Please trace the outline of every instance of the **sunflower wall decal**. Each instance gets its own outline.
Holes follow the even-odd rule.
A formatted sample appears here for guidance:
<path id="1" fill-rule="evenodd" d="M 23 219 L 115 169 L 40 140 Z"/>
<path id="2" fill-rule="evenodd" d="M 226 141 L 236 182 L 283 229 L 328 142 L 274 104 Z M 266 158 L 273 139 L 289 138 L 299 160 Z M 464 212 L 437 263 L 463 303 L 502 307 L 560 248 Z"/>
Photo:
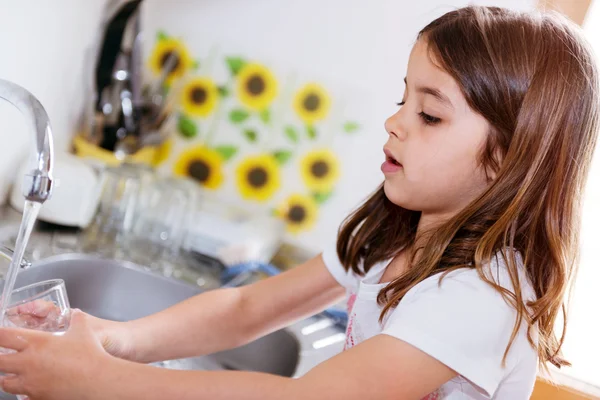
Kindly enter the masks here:
<path id="1" fill-rule="evenodd" d="M 188 81 L 184 87 L 181 94 L 181 102 L 184 112 L 190 116 L 204 118 L 210 115 L 215 109 L 220 99 L 220 95 L 217 86 L 211 78 L 207 77 L 196 77 Z"/>
<path id="2" fill-rule="evenodd" d="M 166 79 L 166 84 L 171 85 L 176 79 L 181 78 L 191 69 L 196 67 L 197 63 L 192 59 L 188 50 L 183 41 L 168 36 L 163 32 L 157 33 L 157 41 L 149 60 L 150 68 L 155 76 L 160 76 L 171 57 L 174 58 L 169 72 Z"/>
<path id="3" fill-rule="evenodd" d="M 219 195 L 234 196 L 231 201 L 249 202 L 276 215 L 284 221 L 290 234 L 296 235 L 309 232 L 317 225 L 321 208 L 331 200 L 342 175 L 343 163 L 334 150 L 334 138 L 340 134 L 353 134 L 361 130 L 359 121 L 345 119 L 339 103 L 342 98 L 324 82 L 298 79 L 295 71 L 282 71 L 259 59 L 218 52 L 216 56 L 192 55 L 184 41 L 160 32 L 149 59 L 149 68 L 155 76 L 160 73 L 169 58 L 173 66 L 167 85 L 169 90 L 177 90 L 178 108 L 175 129 L 178 133 L 170 146 L 170 154 L 164 162 L 174 175 L 191 177 L 207 191 L 218 191 Z M 173 65 L 172 53 L 177 57 Z"/>
<path id="4" fill-rule="evenodd" d="M 279 165 L 275 157 L 271 154 L 266 153 L 244 158 L 238 165 L 236 169 L 236 175 L 237 185 L 243 198 L 250 200 L 265 201 L 271 198 L 275 192 L 279 189 L 281 180 Z"/>
<path id="5" fill-rule="evenodd" d="M 295 111 L 302 121 L 308 126 L 313 126 L 316 122 L 321 121 L 327 117 L 330 107 L 330 100 L 329 95 L 325 89 L 320 85 L 316 83 L 309 83 L 305 85 L 295 94 L 293 106 Z"/>
<path id="6" fill-rule="evenodd" d="M 295 193 L 289 196 L 281 203 L 276 211 L 276 214 L 285 221 L 288 231 L 295 234 L 312 229 L 317 219 L 319 206 L 313 197 Z"/>
<path id="7" fill-rule="evenodd" d="M 271 71 L 263 65 L 256 63 L 247 63 L 241 67 L 237 76 L 237 95 L 241 103 L 248 108 L 254 111 L 260 112 L 268 109 L 276 96 L 278 91 L 277 81 Z"/>
<path id="8" fill-rule="evenodd" d="M 315 149 L 310 151 L 303 156 L 300 161 L 301 176 L 304 183 L 308 189 L 314 193 L 323 194 L 332 192 L 340 174 L 339 160 L 332 150 L 325 148 L 323 149 Z"/>
<path id="9" fill-rule="evenodd" d="M 216 189 L 220 187 L 223 182 L 224 177 L 222 167 L 223 169 L 224 157 L 217 151 L 203 145 L 199 145 L 190 148 L 182 152 L 173 167 L 173 171 L 176 176 L 181 176 L 190 177 L 203 186 L 208 189 Z"/>
<path id="10" fill-rule="evenodd" d="M 279 88 L 277 79 L 271 70 L 261 63 L 250 61 L 240 57 L 227 57 L 226 62 L 231 76 L 236 82 L 236 94 L 241 107 L 236 107 L 231 110 L 229 114 L 230 121 L 234 124 L 242 124 L 254 115 L 258 117 L 263 123 L 268 124 L 271 119 L 271 106 L 276 99 L 279 93 Z"/>

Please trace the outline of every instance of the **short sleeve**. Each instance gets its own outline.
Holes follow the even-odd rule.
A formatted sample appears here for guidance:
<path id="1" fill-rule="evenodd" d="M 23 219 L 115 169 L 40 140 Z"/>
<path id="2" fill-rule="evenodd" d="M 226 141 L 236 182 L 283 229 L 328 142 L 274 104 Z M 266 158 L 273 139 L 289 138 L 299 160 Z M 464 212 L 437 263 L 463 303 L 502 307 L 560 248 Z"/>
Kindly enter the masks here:
<path id="1" fill-rule="evenodd" d="M 328 270 L 340 285 L 349 290 L 355 287 L 357 283 L 353 273 L 350 271 L 346 271 L 338 257 L 336 243 L 334 242 L 328 245 L 323 251 L 322 256 L 323 261 Z"/>
<path id="2" fill-rule="evenodd" d="M 516 312 L 503 299 L 499 293 L 480 278 L 475 270 L 456 270 L 446 276 L 439 285 L 439 275 L 430 277 L 416 286 L 404 297 L 385 322 L 382 332 L 406 342 L 435 358 L 478 387 L 483 393 L 492 398 L 504 375 L 502 361 L 514 327 Z"/>

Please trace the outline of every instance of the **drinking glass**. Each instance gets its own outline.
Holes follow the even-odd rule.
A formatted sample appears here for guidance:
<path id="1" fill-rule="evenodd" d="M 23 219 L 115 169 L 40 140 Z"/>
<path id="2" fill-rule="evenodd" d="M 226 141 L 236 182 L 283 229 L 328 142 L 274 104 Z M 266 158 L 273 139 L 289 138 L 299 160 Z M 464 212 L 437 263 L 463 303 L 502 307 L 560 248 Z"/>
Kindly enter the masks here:
<path id="1" fill-rule="evenodd" d="M 10 302 L 3 319 L 4 326 L 9 326 L 21 328 L 32 329 L 60 334 L 65 332 L 68 329 L 70 320 L 70 307 L 67 295 L 65 284 L 62 279 L 53 279 L 35 283 L 21 287 L 13 291 L 10 297 Z"/>
<path id="2" fill-rule="evenodd" d="M 70 307 L 65 285 L 63 279 L 54 279 L 35 283 L 21 287 L 13 291 L 10 297 L 10 302 L 2 319 L 3 326 L 30 329 L 54 333 L 59 335 L 64 333 L 68 329 L 70 322 Z M 28 397 L 23 395 L 18 395 L 17 399 L 24 400 Z M 6 352 L 11 350 L 1 349 Z"/>
<path id="3" fill-rule="evenodd" d="M 147 167 L 142 165 L 125 163 L 115 167 L 109 167 L 103 171 L 102 189 L 97 212 L 93 222 L 84 232 L 82 250 L 87 253 L 98 253 L 104 256 L 114 258 L 120 258 L 123 251 L 123 244 L 132 227 L 135 214 L 139 206 L 140 196 L 143 187 L 152 180 L 153 172 Z"/>
<path id="4" fill-rule="evenodd" d="M 197 185 L 189 179 L 170 177 L 156 180 L 145 187 L 140 197 L 139 208 L 133 225 L 128 244 L 129 258 L 135 262 L 153 269 L 159 269 L 163 266 L 176 264 L 195 213 L 199 197 Z"/>

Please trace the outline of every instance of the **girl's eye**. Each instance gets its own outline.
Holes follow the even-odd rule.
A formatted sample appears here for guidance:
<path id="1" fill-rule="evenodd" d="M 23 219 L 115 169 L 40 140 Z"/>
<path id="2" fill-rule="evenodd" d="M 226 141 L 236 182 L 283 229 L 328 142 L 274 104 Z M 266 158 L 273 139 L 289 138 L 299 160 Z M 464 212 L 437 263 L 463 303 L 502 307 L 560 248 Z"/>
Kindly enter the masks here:
<path id="1" fill-rule="evenodd" d="M 422 119 L 425 124 L 428 125 L 434 125 L 442 121 L 441 120 L 441 119 L 427 114 L 423 112 L 420 112 L 419 115 Z"/>
<path id="2" fill-rule="evenodd" d="M 403 101 L 395 104 L 398 106 L 402 106 L 405 105 L 405 101 Z"/>

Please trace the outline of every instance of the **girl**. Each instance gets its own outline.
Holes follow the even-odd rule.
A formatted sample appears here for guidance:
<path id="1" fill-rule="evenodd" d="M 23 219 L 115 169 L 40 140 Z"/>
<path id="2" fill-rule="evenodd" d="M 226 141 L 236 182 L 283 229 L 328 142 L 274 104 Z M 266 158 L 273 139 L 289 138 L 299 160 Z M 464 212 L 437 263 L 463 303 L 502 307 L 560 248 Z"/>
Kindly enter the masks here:
<path id="1" fill-rule="evenodd" d="M 592 55 L 576 26 L 557 15 L 524 14 L 497 8 L 469 7 L 447 13 L 422 29 L 410 55 L 403 97 L 397 112 L 384 123 L 389 137 L 384 147 L 383 184 L 341 227 L 336 246 L 289 272 L 243 288 L 209 291 L 155 315 L 126 323 L 108 322 L 74 311 L 70 330 L 62 338 L 34 330 L 0 329 L 0 345 L 17 351 L 0 356 L 0 370 L 10 374 L 1 380 L 4 391 L 29 395 L 31 399 L 355 399 L 529 399 L 535 379 L 537 365 L 567 365 L 559 353 L 563 339 L 556 336 L 554 326 L 576 266 L 580 199 L 596 138 L 598 119 L 598 76 Z M 297 379 L 247 372 L 174 371 L 155 368 L 141 363 L 206 354 L 241 345 L 326 308 L 347 294 L 350 314 L 345 351 Z"/>

